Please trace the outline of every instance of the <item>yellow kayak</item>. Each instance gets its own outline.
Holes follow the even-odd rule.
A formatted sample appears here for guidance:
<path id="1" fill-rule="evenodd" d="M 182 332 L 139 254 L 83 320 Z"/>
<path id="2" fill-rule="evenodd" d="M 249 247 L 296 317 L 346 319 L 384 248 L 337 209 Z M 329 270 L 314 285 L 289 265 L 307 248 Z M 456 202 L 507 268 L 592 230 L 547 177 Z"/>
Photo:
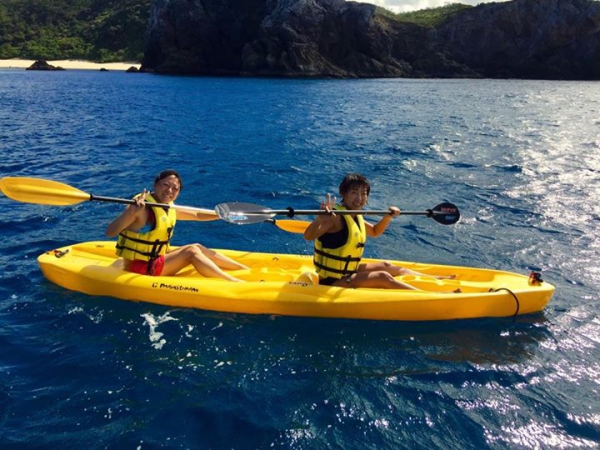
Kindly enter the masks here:
<path id="1" fill-rule="evenodd" d="M 91 295 L 108 296 L 126 300 L 142 301 L 171 306 L 235 313 L 381 320 L 426 321 L 492 317 L 508 317 L 541 311 L 549 302 L 556 288 L 547 282 L 531 282 L 529 276 L 502 271 L 397 261 L 391 262 L 415 271 L 440 275 L 456 275 L 456 279 L 440 280 L 432 276 L 403 276 L 397 278 L 421 290 L 353 289 L 318 285 L 311 255 L 273 254 L 226 250 L 216 250 L 250 267 L 246 270 L 231 271 L 231 274 L 246 281 L 241 283 L 202 277 L 190 266 L 174 276 L 153 277 L 124 271 L 121 260 L 115 256 L 115 243 L 99 241 L 76 244 L 47 252 L 39 256 L 38 261 L 44 275 L 48 280 L 67 289 Z"/>

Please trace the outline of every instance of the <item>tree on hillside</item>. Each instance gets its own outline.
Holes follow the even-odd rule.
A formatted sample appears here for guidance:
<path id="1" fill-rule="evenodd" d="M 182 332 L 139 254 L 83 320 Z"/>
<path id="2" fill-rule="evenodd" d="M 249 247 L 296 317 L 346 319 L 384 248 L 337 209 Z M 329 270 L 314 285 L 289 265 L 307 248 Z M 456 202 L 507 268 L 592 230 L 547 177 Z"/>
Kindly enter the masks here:
<path id="1" fill-rule="evenodd" d="M 144 38 L 150 11 L 150 0 L 3 0 L 0 4 L 0 58 L 49 59 L 86 59 L 100 62 L 121 61 L 140 61 L 142 57 Z"/>

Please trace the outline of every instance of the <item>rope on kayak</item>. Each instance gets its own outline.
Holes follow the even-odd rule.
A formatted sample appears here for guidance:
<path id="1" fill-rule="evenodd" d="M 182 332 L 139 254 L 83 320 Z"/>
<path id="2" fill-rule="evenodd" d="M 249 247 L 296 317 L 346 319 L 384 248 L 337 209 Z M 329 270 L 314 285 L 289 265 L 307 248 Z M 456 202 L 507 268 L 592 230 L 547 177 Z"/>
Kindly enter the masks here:
<path id="1" fill-rule="evenodd" d="M 500 288 L 498 289 L 490 289 L 489 293 L 490 292 L 493 292 L 506 291 L 511 294 L 515 301 L 516 305 L 516 309 L 515 314 L 512 316 L 515 317 L 519 314 L 520 308 L 520 303 L 517 296 L 510 289 L 506 288 Z"/>

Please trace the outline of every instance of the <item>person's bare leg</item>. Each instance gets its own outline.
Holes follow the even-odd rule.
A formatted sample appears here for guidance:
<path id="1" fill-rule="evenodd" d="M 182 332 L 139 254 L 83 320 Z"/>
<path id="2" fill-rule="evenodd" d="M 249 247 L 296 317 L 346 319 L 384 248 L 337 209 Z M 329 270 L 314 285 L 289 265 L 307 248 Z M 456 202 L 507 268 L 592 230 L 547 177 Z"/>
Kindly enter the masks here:
<path id="1" fill-rule="evenodd" d="M 213 250 L 203 246 L 200 244 L 195 244 L 204 255 L 212 261 L 219 267 L 223 269 L 230 270 L 241 270 L 248 269 L 248 267 L 228 257 Z"/>
<path id="2" fill-rule="evenodd" d="M 452 280 L 457 278 L 455 274 L 444 276 L 432 275 L 415 271 L 399 266 L 394 265 L 386 261 L 381 262 L 361 264 L 358 271 L 370 271 L 368 272 L 377 271 L 384 271 L 390 273 L 393 277 L 405 275 L 424 276 L 431 276 L 437 279 L 443 280 L 445 279 Z"/>
<path id="3" fill-rule="evenodd" d="M 348 281 L 344 278 L 334 283 L 334 286 L 352 288 L 362 288 L 396 289 L 413 290 L 418 290 L 418 289 L 408 284 L 396 280 L 390 273 L 383 271 L 362 271 L 351 275 Z"/>
<path id="4" fill-rule="evenodd" d="M 409 284 L 396 280 L 393 275 L 388 272 L 380 270 L 378 271 L 366 271 L 364 270 L 351 275 L 349 279 L 345 278 L 335 282 L 333 285 L 338 287 L 355 288 L 368 288 L 391 289 L 418 290 L 424 291 Z M 451 292 L 455 293 L 461 293 L 460 287 Z M 440 291 L 439 293 L 449 293 Z"/>
<path id="5" fill-rule="evenodd" d="M 198 273 L 206 277 L 213 278 L 218 278 L 238 282 L 243 281 L 228 274 L 222 270 L 199 249 L 194 245 L 187 245 L 165 255 L 165 266 L 163 270 L 163 275 L 173 275 L 187 265 L 192 264 Z"/>

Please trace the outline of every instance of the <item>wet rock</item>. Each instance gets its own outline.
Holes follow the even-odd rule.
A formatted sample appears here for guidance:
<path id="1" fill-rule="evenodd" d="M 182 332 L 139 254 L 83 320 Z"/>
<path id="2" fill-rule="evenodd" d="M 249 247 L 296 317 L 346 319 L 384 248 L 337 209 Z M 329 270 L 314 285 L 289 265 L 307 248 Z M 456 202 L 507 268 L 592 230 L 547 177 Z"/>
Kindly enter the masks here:
<path id="1" fill-rule="evenodd" d="M 54 66 L 49 64 L 47 61 L 43 60 L 36 60 L 32 65 L 25 69 L 28 70 L 53 71 L 64 70 L 66 70 L 65 69 L 59 66 Z"/>

